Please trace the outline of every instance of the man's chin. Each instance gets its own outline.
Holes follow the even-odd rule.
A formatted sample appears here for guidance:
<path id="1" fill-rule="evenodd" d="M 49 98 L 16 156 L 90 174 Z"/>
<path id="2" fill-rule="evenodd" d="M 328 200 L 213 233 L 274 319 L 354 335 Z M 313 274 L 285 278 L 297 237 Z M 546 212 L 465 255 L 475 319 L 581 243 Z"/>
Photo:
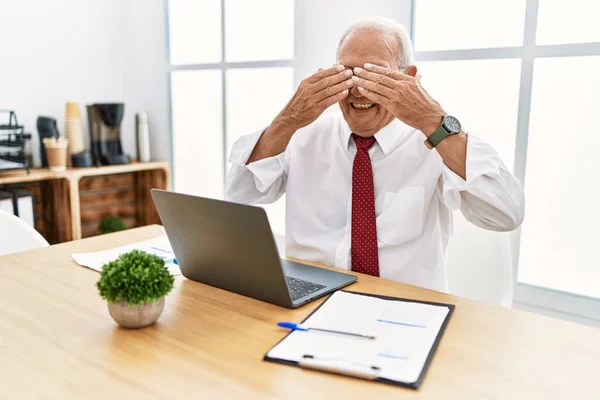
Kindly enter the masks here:
<path id="1" fill-rule="evenodd" d="M 365 137 L 369 137 L 374 135 L 376 132 L 376 128 L 371 126 L 357 125 L 349 124 L 350 127 L 352 132 L 359 136 Z"/>
<path id="2" fill-rule="evenodd" d="M 348 124 L 354 134 L 355 132 L 357 135 L 366 137 L 371 136 L 376 132 L 378 123 L 372 119 L 367 120 L 355 119 L 347 120 Z"/>

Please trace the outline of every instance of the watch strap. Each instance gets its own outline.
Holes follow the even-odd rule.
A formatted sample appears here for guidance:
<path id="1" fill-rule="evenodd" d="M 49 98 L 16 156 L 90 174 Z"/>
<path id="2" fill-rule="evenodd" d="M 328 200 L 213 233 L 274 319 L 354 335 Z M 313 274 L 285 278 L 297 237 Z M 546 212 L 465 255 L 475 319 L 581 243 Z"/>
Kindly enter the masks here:
<path id="1" fill-rule="evenodd" d="M 450 135 L 448 131 L 444 128 L 443 124 L 441 124 L 436 131 L 429 136 L 428 135 L 427 141 L 428 141 L 432 148 L 437 146 L 440 142 Z"/>

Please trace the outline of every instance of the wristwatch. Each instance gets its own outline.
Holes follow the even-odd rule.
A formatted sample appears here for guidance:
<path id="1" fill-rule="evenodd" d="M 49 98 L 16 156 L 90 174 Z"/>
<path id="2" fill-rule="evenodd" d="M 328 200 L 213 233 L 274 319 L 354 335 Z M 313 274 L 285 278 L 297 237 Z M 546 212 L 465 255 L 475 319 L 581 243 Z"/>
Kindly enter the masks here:
<path id="1" fill-rule="evenodd" d="M 440 142 L 449 136 L 459 133 L 461 130 L 461 125 L 457 118 L 449 115 L 446 115 L 442 120 L 440 125 L 436 131 L 426 138 L 425 144 L 430 150 L 437 146 Z"/>

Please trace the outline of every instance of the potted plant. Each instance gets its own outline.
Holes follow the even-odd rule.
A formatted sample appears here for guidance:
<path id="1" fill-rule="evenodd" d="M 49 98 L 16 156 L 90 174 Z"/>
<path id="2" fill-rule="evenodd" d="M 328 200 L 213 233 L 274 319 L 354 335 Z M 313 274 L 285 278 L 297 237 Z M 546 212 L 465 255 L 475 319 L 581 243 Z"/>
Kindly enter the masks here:
<path id="1" fill-rule="evenodd" d="M 96 284 L 101 297 L 107 300 L 109 312 L 113 319 L 121 326 L 127 328 L 141 328 L 153 324 L 159 317 L 164 307 L 164 298 L 173 288 L 174 278 L 167 269 L 163 260 L 159 257 L 140 250 L 133 250 L 121 255 L 116 259 L 104 265 L 100 278 Z"/>
<path id="2" fill-rule="evenodd" d="M 118 217 L 105 217 L 101 222 L 98 229 L 101 234 L 105 234 L 115 232 L 121 231 L 126 229 L 126 225 L 122 219 Z"/>

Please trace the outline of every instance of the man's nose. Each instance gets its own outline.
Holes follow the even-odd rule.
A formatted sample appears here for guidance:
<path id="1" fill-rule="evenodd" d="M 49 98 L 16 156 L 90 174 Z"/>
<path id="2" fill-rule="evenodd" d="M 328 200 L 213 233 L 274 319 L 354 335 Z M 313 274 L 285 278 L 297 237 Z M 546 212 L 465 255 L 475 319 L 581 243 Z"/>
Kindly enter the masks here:
<path id="1" fill-rule="evenodd" d="M 362 93 L 359 91 L 357 86 L 353 86 L 350 91 L 353 97 L 357 97 L 358 98 L 363 97 Z"/>

